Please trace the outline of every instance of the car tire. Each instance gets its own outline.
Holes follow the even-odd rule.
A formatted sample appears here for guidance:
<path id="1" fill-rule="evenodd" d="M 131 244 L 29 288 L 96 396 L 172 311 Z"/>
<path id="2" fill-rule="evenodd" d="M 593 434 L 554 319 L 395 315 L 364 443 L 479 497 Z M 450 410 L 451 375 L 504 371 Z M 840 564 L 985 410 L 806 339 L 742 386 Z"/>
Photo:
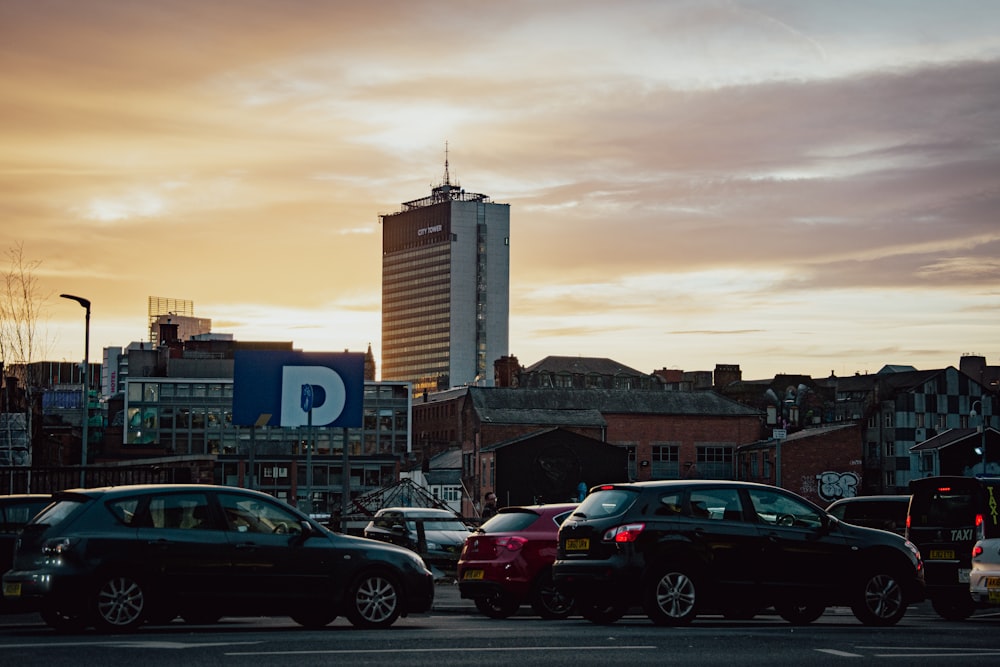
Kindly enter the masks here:
<path id="1" fill-rule="evenodd" d="M 950 621 L 964 621 L 974 612 L 975 606 L 971 598 L 965 600 L 959 596 L 949 596 L 947 597 L 936 597 L 931 599 L 931 603 L 935 612 L 944 619 Z"/>
<path id="2" fill-rule="evenodd" d="M 697 614 L 699 606 L 702 602 L 699 598 L 700 579 L 692 567 L 685 565 L 672 565 L 661 569 L 648 580 L 644 588 L 644 608 L 648 617 L 657 625 L 666 626 L 678 626 L 690 624 Z"/>
<path id="3" fill-rule="evenodd" d="M 907 606 L 904 592 L 899 580 L 895 575 L 882 571 L 875 571 L 863 577 L 854 602 L 851 606 L 852 611 L 857 619 L 865 625 L 882 627 L 894 625 L 900 621 L 906 612 Z"/>
<path id="4" fill-rule="evenodd" d="M 61 634 L 73 634 L 81 632 L 86 628 L 88 624 L 83 614 L 66 612 L 62 610 L 54 608 L 44 608 L 39 612 L 44 623 L 57 632 Z"/>
<path id="5" fill-rule="evenodd" d="M 390 627 L 400 615 L 403 600 L 400 589 L 394 578 L 382 572 L 372 571 L 362 574 L 349 589 L 346 599 L 346 616 L 355 627 L 374 629 Z"/>
<path id="6" fill-rule="evenodd" d="M 826 606 L 821 604 L 811 603 L 782 603 L 775 605 L 775 609 L 781 618 L 792 625 L 799 626 L 809 625 L 821 617 L 826 610 Z"/>
<path id="7" fill-rule="evenodd" d="M 110 633 L 135 631 L 145 622 L 148 602 L 148 595 L 146 589 L 140 580 L 128 574 L 113 574 L 99 578 L 91 600 L 94 625 L 99 632 Z"/>
<path id="8" fill-rule="evenodd" d="M 515 614 L 520 607 L 520 603 L 507 594 L 501 592 L 497 592 L 489 595 L 475 598 L 474 603 L 478 611 L 490 618 L 497 619 L 505 619 Z"/>
<path id="9" fill-rule="evenodd" d="M 543 618 L 553 620 L 567 618 L 574 612 L 574 602 L 573 598 L 561 592 L 554 584 L 550 570 L 545 570 L 537 576 L 533 584 L 530 596 L 530 603 L 534 611 Z"/>
<path id="10" fill-rule="evenodd" d="M 319 629 L 324 627 L 336 620 L 337 616 L 335 612 L 324 609 L 310 609 L 308 610 L 300 610 L 290 616 L 295 623 L 310 629 Z"/>
<path id="11" fill-rule="evenodd" d="M 609 601 L 592 600 L 578 603 L 578 608 L 581 616 L 592 623 L 600 625 L 611 625 L 623 617 L 627 610 L 627 606 L 619 602 Z"/>

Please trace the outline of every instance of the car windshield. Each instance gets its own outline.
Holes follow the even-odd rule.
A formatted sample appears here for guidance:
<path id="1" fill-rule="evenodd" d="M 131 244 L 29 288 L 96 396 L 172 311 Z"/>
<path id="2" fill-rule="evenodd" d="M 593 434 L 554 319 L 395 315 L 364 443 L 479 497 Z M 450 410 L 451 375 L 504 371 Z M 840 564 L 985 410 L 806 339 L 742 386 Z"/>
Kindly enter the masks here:
<path id="1" fill-rule="evenodd" d="M 464 523 L 457 519 L 453 520 L 443 519 L 445 520 L 423 520 L 422 523 L 425 530 L 450 531 L 459 531 L 468 532 L 468 528 Z M 416 522 L 411 520 L 406 523 L 410 530 L 416 530 Z"/>

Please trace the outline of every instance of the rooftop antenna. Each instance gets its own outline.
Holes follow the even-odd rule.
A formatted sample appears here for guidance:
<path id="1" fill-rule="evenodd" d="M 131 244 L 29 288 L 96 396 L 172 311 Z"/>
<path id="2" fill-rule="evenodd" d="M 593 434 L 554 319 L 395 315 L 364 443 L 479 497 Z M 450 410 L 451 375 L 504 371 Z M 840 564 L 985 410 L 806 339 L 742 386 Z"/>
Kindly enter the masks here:
<path id="1" fill-rule="evenodd" d="M 448 143 L 446 140 L 445 153 L 445 158 L 444 185 L 450 185 L 449 167 L 448 152 Z"/>

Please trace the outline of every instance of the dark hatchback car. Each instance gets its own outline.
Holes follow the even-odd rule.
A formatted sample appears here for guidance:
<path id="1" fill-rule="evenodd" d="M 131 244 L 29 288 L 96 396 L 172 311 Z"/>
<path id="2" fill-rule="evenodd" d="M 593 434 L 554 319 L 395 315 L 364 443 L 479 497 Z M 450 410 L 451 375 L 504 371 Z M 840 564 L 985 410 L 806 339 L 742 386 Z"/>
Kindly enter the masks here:
<path id="1" fill-rule="evenodd" d="M 36 601 L 46 623 L 60 631 L 76 631 L 91 625 L 104 632 L 135 630 L 145 622 L 166 622 L 179 615 L 187 621 L 214 621 L 223 616 L 287 615 L 302 625 L 321 628 L 343 614 L 357 627 L 381 628 L 390 626 L 400 615 L 427 612 L 434 598 L 433 577 L 419 557 L 411 551 L 361 538 L 333 533 L 291 507 L 266 494 L 250 490 L 210 485 L 149 485 L 70 490 L 52 495 L 54 502 L 27 524 L 17 540 L 13 568 L 2 577 L 5 598 Z"/>
<path id="2" fill-rule="evenodd" d="M 810 502 L 784 489 L 748 482 L 685 480 L 596 486 L 560 529 L 558 557 L 553 567 L 554 581 L 562 591 L 575 596 L 581 615 L 596 623 L 613 623 L 631 607 L 641 605 L 649 618 L 658 625 L 689 624 L 698 614 L 720 613 L 732 618 L 746 618 L 771 605 L 783 618 L 794 624 L 806 624 L 819 618 L 828 606 L 849 606 L 857 618 L 866 625 L 887 626 L 900 621 L 908 605 L 923 599 L 922 566 L 917 548 L 896 534 L 845 524 Z"/>
<path id="3" fill-rule="evenodd" d="M 49 504 L 52 497 L 48 494 L 14 494 L 0 496 L 0 574 L 7 571 L 12 565 L 13 552 L 16 538 L 21 529 L 40 511 Z M 0 612 L 22 611 L 23 605 L 14 601 L 6 601 L 0 597 Z"/>
<path id="4" fill-rule="evenodd" d="M 480 612 L 492 618 L 505 618 L 511 616 L 525 603 L 529 603 L 534 612 L 547 619 L 566 618 L 573 611 L 573 600 L 556 589 L 552 581 L 551 568 L 556 556 L 559 527 L 575 508 L 577 504 L 552 504 L 502 508 L 466 539 L 458 564 L 457 575 L 460 594 L 463 599 L 472 599 Z"/>
<path id="5" fill-rule="evenodd" d="M 972 566 L 972 550 L 977 540 L 999 534 L 997 506 L 1000 502 L 1000 478 L 984 478 L 949 476 L 937 476 L 910 481 L 911 498 L 907 520 L 906 537 L 920 549 L 926 568 L 926 583 L 927 595 L 935 611 L 946 620 L 963 620 L 974 612 L 975 605 L 970 592 L 970 574 Z"/>
<path id="6" fill-rule="evenodd" d="M 904 536 L 906 520 L 910 499 L 910 495 L 872 495 L 843 498 L 832 503 L 827 508 L 827 512 L 845 522 L 850 524 L 890 531 Z"/>

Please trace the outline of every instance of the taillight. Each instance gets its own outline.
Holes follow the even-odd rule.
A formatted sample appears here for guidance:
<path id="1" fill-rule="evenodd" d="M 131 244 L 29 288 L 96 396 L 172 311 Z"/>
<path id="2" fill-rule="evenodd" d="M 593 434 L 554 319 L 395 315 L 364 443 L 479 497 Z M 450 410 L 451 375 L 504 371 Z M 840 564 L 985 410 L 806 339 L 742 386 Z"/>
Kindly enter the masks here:
<path id="1" fill-rule="evenodd" d="M 978 529 L 979 528 L 983 525 L 984 521 L 984 518 L 982 514 L 976 514 L 975 519 L 975 525 Z"/>
<path id="2" fill-rule="evenodd" d="M 42 553 L 48 556 L 60 556 L 70 551 L 77 540 L 65 537 L 63 538 L 57 538 L 48 540 L 42 545 L 41 549 Z"/>
<path id="3" fill-rule="evenodd" d="M 499 537 L 495 539 L 495 544 L 497 548 L 502 548 L 511 551 L 516 551 L 522 548 L 524 544 L 526 544 L 528 540 L 525 538 L 517 536 L 511 536 L 507 537 Z"/>
<path id="4" fill-rule="evenodd" d="M 972 554 L 972 558 L 974 559 L 982 554 L 984 550 L 983 549 L 979 544 L 977 544 L 973 547 Z"/>
<path id="5" fill-rule="evenodd" d="M 646 525 L 641 523 L 635 523 L 615 527 L 607 530 L 601 539 L 606 542 L 627 543 L 636 541 Z"/>

